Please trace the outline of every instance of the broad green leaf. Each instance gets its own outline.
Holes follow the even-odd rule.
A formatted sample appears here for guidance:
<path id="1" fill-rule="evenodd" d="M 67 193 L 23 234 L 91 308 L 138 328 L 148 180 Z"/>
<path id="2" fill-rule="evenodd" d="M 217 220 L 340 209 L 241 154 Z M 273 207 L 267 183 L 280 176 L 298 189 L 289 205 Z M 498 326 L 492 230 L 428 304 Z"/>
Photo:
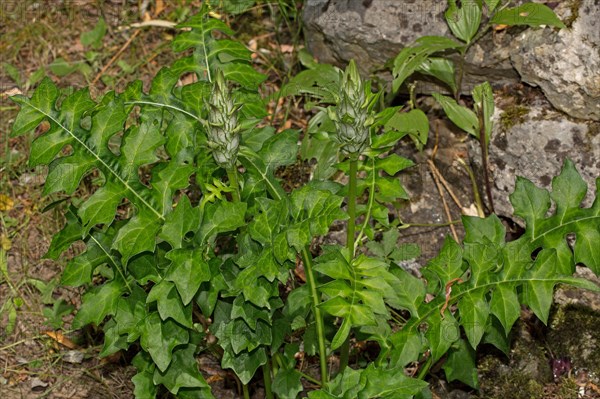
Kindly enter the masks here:
<path id="1" fill-rule="evenodd" d="M 463 263 L 462 259 L 463 251 L 457 243 L 449 237 L 446 238 L 440 254 L 429 262 L 423 270 L 423 274 L 427 277 L 430 282 L 437 280 L 439 280 L 440 288 L 445 287 L 447 283 L 454 279 L 461 277 L 463 273 Z"/>
<path id="2" fill-rule="evenodd" d="M 165 257 L 173 262 L 165 275 L 165 280 L 175 283 L 178 292 L 184 305 L 188 305 L 195 296 L 202 282 L 210 281 L 211 275 L 208 263 L 204 260 L 202 248 L 196 249 L 175 249 L 167 253 Z"/>
<path id="3" fill-rule="evenodd" d="M 274 135 L 265 142 L 258 153 L 261 157 L 267 168 L 272 170 L 280 166 L 292 164 L 296 162 L 298 150 L 299 131 L 290 129 L 288 129 Z"/>
<path id="4" fill-rule="evenodd" d="M 504 328 L 504 333 L 507 337 L 513 325 L 520 315 L 521 310 L 518 298 L 514 288 L 514 284 L 499 284 L 493 292 L 490 304 L 490 310 L 492 314 L 496 316 Z"/>
<path id="5" fill-rule="evenodd" d="M 491 322 L 487 324 L 486 328 L 486 332 L 483 338 L 482 342 L 493 345 L 504 353 L 509 356 L 511 344 L 510 339 L 510 335 L 506 333 L 504 328 L 500 322 L 496 317 L 491 317 Z"/>
<path id="6" fill-rule="evenodd" d="M 600 226 L 596 228 L 592 226 L 583 226 L 577 229 L 575 245 L 574 251 L 575 255 L 575 262 L 584 264 L 593 271 L 596 275 L 600 275 L 600 245 L 597 244 L 600 243 Z"/>
<path id="7" fill-rule="evenodd" d="M 425 296 L 425 285 L 421 280 L 413 276 L 405 270 L 399 267 L 395 267 L 390 271 L 397 279 L 397 284 L 391 285 L 397 296 L 397 300 L 391 300 L 390 305 L 401 308 L 407 309 L 413 317 L 418 317 L 418 309 L 422 302 Z"/>
<path id="8" fill-rule="evenodd" d="M 406 47 L 399 53 L 394 60 L 394 66 L 392 71 L 393 75 L 393 91 L 397 92 L 402 85 L 404 81 L 418 69 L 428 57 L 434 53 L 450 49 L 457 49 L 463 46 L 462 44 L 447 38 L 439 36 L 425 36 L 416 40 L 412 46 Z"/>
<path id="9" fill-rule="evenodd" d="M 308 101 L 312 100 L 327 103 L 334 103 L 339 91 L 340 79 L 340 70 L 331 65 L 327 64 L 317 64 L 314 68 L 303 71 L 295 75 L 281 90 L 279 96 L 296 96 L 301 95 L 306 96 Z"/>
<path id="10" fill-rule="evenodd" d="M 252 330 L 256 330 L 257 326 L 257 321 L 262 320 L 270 324 L 271 319 L 270 314 L 267 310 L 259 308 L 254 305 L 250 303 L 245 302 L 242 297 L 237 297 L 234 301 L 233 306 L 231 312 L 231 319 L 238 318 L 243 319 L 246 323 Z"/>
<path id="11" fill-rule="evenodd" d="M 527 229 L 531 232 L 533 236 L 537 236 L 537 223 L 546 216 L 551 204 L 550 195 L 547 190 L 536 187 L 533 183 L 526 179 L 521 177 L 517 177 L 514 191 L 509 197 L 514 209 L 514 214 L 522 218 L 526 223 Z"/>
<path id="12" fill-rule="evenodd" d="M 110 319 L 105 323 L 103 327 L 104 337 L 104 341 L 102 349 L 98 356 L 105 357 L 115 353 L 121 350 L 126 350 L 129 345 L 125 335 L 120 335 L 118 326 L 114 319 Z M 58 325 L 57 329 L 61 328 Z M 46 312 L 43 313 L 46 315 Z M 46 310 L 47 308 L 43 309 Z"/>
<path id="13" fill-rule="evenodd" d="M 382 158 L 376 160 L 376 167 L 383 170 L 391 176 L 393 176 L 400 171 L 410 167 L 414 165 L 414 162 L 410 160 L 400 156 L 396 154 L 390 154 L 388 157 Z"/>
<path id="14" fill-rule="evenodd" d="M 460 333 L 458 324 L 452 313 L 446 310 L 443 319 L 438 311 L 427 319 L 428 323 L 428 328 L 425 335 L 429 343 L 432 358 L 434 363 L 438 360 L 449 350 L 453 343 L 460 338 Z"/>
<path id="15" fill-rule="evenodd" d="M 485 0 L 485 4 L 487 5 L 488 9 L 488 15 L 491 15 L 499 4 L 500 2 L 500 0 Z"/>
<path id="16" fill-rule="evenodd" d="M 83 224 L 82 235 L 84 238 L 94 226 L 98 224 L 105 224 L 109 225 L 114 219 L 116 210 L 123 197 L 123 193 L 119 187 L 109 182 L 99 189 L 79 208 L 78 213 Z"/>
<path id="17" fill-rule="evenodd" d="M 273 170 L 266 164 L 265 164 L 260 156 L 249 148 L 241 147 L 238 155 L 240 161 L 248 170 L 249 174 L 254 175 L 256 180 L 254 190 L 258 189 L 260 185 L 264 185 L 266 189 L 273 199 L 279 200 L 285 198 L 286 194 L 280 184 L 273 175 Z"/>
<path id="18" fill-rule="evenodd" d="M 73 321 L 73 328 L 77 329 L 94 322 L 99 327 L 106 316 L 115 314 L 119 298 L 126 288 L 122 281 L 113 280 L 102 285 L 91 289 L 83 296 L 82 304 Z"/>
<path id="19" fill-rule="evenodd" d="M 140 341 L 142 348 L 149 353 L 159 370 L 165 371 L 171 363 L 173 349 L 178 346 L 188 343 L 189 339 L 189 332 L 172 320 L 163 321 L 157 312 L 153 312 L 145 318 Z"/>
<path id="20" fill-rule="evenodd" d="M 410 363 L 417 360 L 423 347 L 423 343 L 420 335 L 413 332 L 406 328 L 397 332 L 392 335 L 391 340 L 394 349 L 391 354 L 391 364 L 397 367 L 404 367 Z"/>
<path id="21" fill-rule="evenodd" d="M 155 398 L 158 390 L 156 385 L 154 384 L 153 377 L 155 366 L 148 353 L 141 351 L 133 358 L 132 363 L 136 368 L 138 372 L 136 375 L 132 377 L 132 381 L 134 384 L 134 394 L 136 398 Z"/>
<path id="22" fill-rule="evenodd" d="M 565 162 L 560 174 L 552 179 L 552 191 L 550 195 L 552 199 L 556 204 L 556 213 L 560 220 L 562 222 L 568 210 L 579 207 L 587 192 L 587 185 L 575 168 L 573 162 L 567 159 Z"/>
<path id="23" fill-rule="evenodd" d="M 476 362 L 475 351 L 465 340 L 461 339 L 453 345 L 449 352 L 448 358 L 443 366 L 447 379 L 449 382 L 457 380 L 466 384 L 475 389 L 479 388 Z"/>
<path id="24" fill-rule="evenodd" d="M 53 114 L 54 109 L 54 105 L 58 97 L 59 91 L 50 78 L 46 77 L 41 82 L 32 95 L 31 100 L 21 94 L 10 98 L 22 107 L 13 124 L 11 134 L 13 137 L 22 135 L 33 131 L 48 115 Z"/>
<path id="25" fill-rule="evenodd" d="M 198 388 L 202 390 L 202 398 L 213 398 L 209 386 L 198 369 L 198 364 L 195 357 L 196 345 L 190 344 L 173 350 L 173 359 L 168 369 L 164 370 L 156 369 L 154 372 L 154 384 L 163 384 L 172 394 L 177 395 L 181 388 Z"/>
<path id="26" fill-rule="evenodd" d="M 556 264 L 557 260 L 556 251 L 552 249 L 544 249 L 538 255 L 527 277 L 528 282 L 524 287 L 524 303 L 529 306 L 539 319 L 546 325 L 553 298 L 554 285 L 558 282 L 555 277 L 556 273 Z"/>
<path id="27" fill-rule="evenodd" d="M 470 344 L 475 350 L 484 334 L 490 311 L 489 306 L 484 296 L 485 293 L 482 289 L 477 291 L 471 291 L 461 298 L 458 307 L 460 314 L 460 324 L 463 328 Z"/>
<path id="28" fill-rule="evenodd" d="M 505 242 L 506 230 L 500 219 L 495 215 L 490 215 L 489 217 L 483 218 L 468 216 L 461 216 L 462 222 L 465 227 L 466 235 L 464 241 L 471 243 L 494 243 L 499 245 Z"/>
<path id="29" fill-rule="evenodd" d="M 92 275 L 95 268 L 103 264 L 108 264 L 115 267 L 119 267 L 120 263 L 115 256 L 111 254 L 109 246 L 114 234 L 114 230 L 109 230 L 108 233 L 98 231 L 89 236 L 86 241 L 87 250 L 69 261 L 63 271 L 61 278 L 61 283 L 70 286 L 80 286 L 84 284 L 91 283 L 92 279 Z"/>
<path id="30" fill-rule="evenodd" d="M 482 12 L 480 1 L 461 1 L 458 6 L 456 0 L 448 0 L 448 7 L 444 14 L 447 23 L 454 35 L 468 44 L 473 38 L 479 29 L 480 25 Z"/>
<path id="31" fill-rule="evenodd" d="M 146 303 L 157 302 L 158 311 L 163 321 L 171 318 L 186 327 L 191 328 L 192 326 L 192 304 L 184 305 L 175 285 L 175 284 L 166 280 L 164 280 L 158 284 L 154 285 L 150 291 L 146 300 Z"/>
<path id="32" fill-rule="evenodd" d="M 449 87 L 453 93 L 457 91 L 454 64 L 450 59 L 439 57 L 429 57 L 423 61 L 423 62 L 415 71 L 425 75 L 432 76 L 438 79 Z"/>
<path id="33" fill-rule="evenodd" d="M 280 399 L 295 399 L 299 393 L 304 390 L 301 380 L 301 375 L 296 369 L 280 369 L 273 380 L 272 390 Z"/>
<path id="34" fill-rule="evenodd" d="M 452 122 L 461 129 L 479 139 L 479 122 L 476 114 L 472 110 L 460 105 L 453 99 L 449 97 L 441 95 L 438 93 L 433 93 L 432 95 L 443 108 L 445 113 Z"/>
<path id="35" fill-rule="evenodd" d="M 204 222 L 201 227 L 198 234 L 201 242 L 205 243 L 209 239 L 217 234 L 224 232 L 233 231 L 238 228 L 245 225 L 245 215 L 247 204 L 240 202 L 235 203 L 225 202 L 220 202 L 215 204 L 209 204 L 206 206 L 205 213 L 203 217 Z"/>
<path id="36" fill-rule="evenodd" d="M 228 351 L 225 351 L 222 358 L 221 365 L 224 368 L 231 368 L 240 379 L 243 384 L 249 383 L 258 368 L 267 362 L 267 356 L 265 351 L 263 348 L 259 348 L 251 352 L 245 351 L 235 356 Z"/>
<path id="37" fill-rule="evenodd" d="M 195 72 L 199 80 L 212 82 L 218 70 L 222 70 L 227 80 L 234 80 L 250 90 L 256 90 L 259 84 L 267 78 L 250 66 L 251 52 L 246 49 L 239 43 L 227 40 L 217 40 L 212 33 L 218 31 L 231 36 L 234 32 L 223 22 L 208 15 L 207 6 L 203 4 L 203 10 L 184 23 L 178 25 L 177 28 L 192 28 L 191 30 L 183 32 L 176 36 L 172 43 L 173 50 L 179 53 L 190 48 L 194 49 L 192 56 L 181 59 L 173 64 L 173 70 L 177 76 L 187 72 Z"/>
<path id="38" fill-rule="evenodd" d="M 156 245 L 156 239 L 160 226 L 156 220 L 149 213 L 143 213 L 139 213 L 130 219 L 118 232 L 113 243 L 113 248 L 119 251 L 122 255 L 122 263 L 126 265 L 131 256 L 147 251 L 153 252 Z"/>
<path id="39" fill-rule="evenodd" d="M 526 3 L 519 6 L 502 9 L 495 13 L 491 19 L 490 22 L 494 24 L 515 25 L 525 25 L 535 27 L 545 25 L 561 28 L 565 28 L 564 24 L 549 7 L 543 4 L 535 3 Z"/>
<path id="40" fill-rule="evenodd" d="M 128 297 L 122 296 L 118 299 L 117 308 L 113 320 L 117 323 L 119 334 L 126 336 L 128 344 L 138 339 L 141 333 L 141 321 L 145 319 L 147 315 L 147 312 L 145 304 L 147 294 L 140 286 L 132 285 L 132 291 Z"/>
<path id="41" fill-rule="evenodd" d="M 400 367 L 390 369 L 380 368 L 376 368 L 374 363 L 370 363 L 365 370 L 362 371 L 361 378 L 361 382 L 365 382 L 365 387 L 358 394 L 358 398 L 364 399 L 371 398 L 409 398 L 417 394 L 429 385 L 427 382 L 414 378 L 407 377 L 404 372 L 404 368 Z"/>
<path id="42" fill-rule="evenodd" d="M 159 234 L 160 238 L 168 242 L 172 248 L 177 249 L 182 247 L 186 234 L 190 232 L 195 232 L 198 227 L 200 220 L 200 213 L 198 207 L 192 208 L 190 201 L 187 195 L 182 195 L 173 212 L 170 213 L 166 216 L 164 225 L 163 225 Z"/>

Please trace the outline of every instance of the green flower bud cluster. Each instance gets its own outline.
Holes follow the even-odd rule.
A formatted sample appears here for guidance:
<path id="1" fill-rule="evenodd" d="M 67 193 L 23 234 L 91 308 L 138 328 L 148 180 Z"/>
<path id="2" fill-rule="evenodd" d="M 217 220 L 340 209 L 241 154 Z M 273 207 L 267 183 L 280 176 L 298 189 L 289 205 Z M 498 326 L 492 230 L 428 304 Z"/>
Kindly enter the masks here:
<path id="1" fill-rule="evenodd" d="M 235 166 L 240 143 L 239 124 L 238 126 L 237 112 L 240 107 L 235 105 L 230 91 L 225 80 L 223 73 L 219 71 L 216 77 L 208 103 L 209 107 L 209 111 L 207 128 L 208 145 L 212 150 L 213 157 L 219 166 L 227 169 Z"/>
<path id="2" fill-rule="evenodd" d="M 339 96 L 338 97 L 336 107 L 328 109 L 329 118 L 334 121 L 337 132 L 337 138 L 341 145 L 342 151 L 347 155 L 357 158 L 370 143 L 370 127 L 375 122 L 371 112 L 374 102 L 374 96 L 371 92 L 370 83 L 363 83 L 357 68 L 356 63 L 352 60 L 346 69 L 342 77 Z"/>

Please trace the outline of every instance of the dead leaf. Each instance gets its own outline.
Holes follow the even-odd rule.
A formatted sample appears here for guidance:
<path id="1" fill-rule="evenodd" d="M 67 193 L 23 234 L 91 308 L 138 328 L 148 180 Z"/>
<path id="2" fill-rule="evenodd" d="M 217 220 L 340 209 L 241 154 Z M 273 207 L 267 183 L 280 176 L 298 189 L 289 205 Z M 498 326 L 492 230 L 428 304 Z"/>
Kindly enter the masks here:
<path id="1" fill-rule="evenodd" d="M 59 331 L 48 331 L 44 333 L 60 344 L 70 349 L 74 349 L 78 348 L 78 345 L 73 342 Z"/>
<path id="2" fill-rule="evenodd" d="M 155 2 L 155 6 L 154 15 L 155 17 L 159 15 L 165 8 L 163 0 L 156 0 Z"/>
<path id="3" fill-rule="evenodd" d="M 463 207 L 462 209 L 462 213 L 463 215 L 472 216 L 476 217 L 479 216 L 478 210 L 475 204 L 473 203 L 468 207 Z"/>
<path id="4" fill-rule="evenodd" d="M 293 45 L 283 44 L 279 46 L 282 53 L 293 53 L 295 48 Z"/>
<path id="5" fill-rule="evenodd" d="M 84 356 L 83 352 L 82 352 L 75 350 L 71 350 L 66 352 L 63 356 L 63 360 L 66 362 L 73 364 L 79 364 L 83 362 Z"/>

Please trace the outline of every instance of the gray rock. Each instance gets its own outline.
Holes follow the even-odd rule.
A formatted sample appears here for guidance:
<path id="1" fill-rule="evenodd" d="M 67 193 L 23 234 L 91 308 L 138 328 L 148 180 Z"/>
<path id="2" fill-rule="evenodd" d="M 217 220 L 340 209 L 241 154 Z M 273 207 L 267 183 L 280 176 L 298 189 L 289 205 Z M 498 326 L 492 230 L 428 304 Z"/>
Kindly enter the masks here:
<path id="1" fill-rule="evenodd" d="M 470 48 L 466 55 L 465 74 L 462 87 L 463 93 L 470 93 L 473 86 L 487 80 L 496 87 L 519 82 L 521 78 L 527 83 L 540 86 L 552 104 L 557 108 L 576 118 L 600 120 L 600 77 L 597 72 L 600 68 L 600 3 L 596 0 L 571 0 L 560 2 L 541 1 L 552 6 L 562 20 L 572 24 L 569 28 L 558 31 L 554 29 L 526 29 L 522 27 L 513 27 L 501 32 L 489 32 Z M 426 35 L 451 36 L 443 15 L 446 7 L 446 1 L 427 0 L 307 0 L 304 6 L 304 19 L 307 47 L 319 61 L 343 66 L 351 59 L 355 59 L 362 73 L 366 75 L 377 71 L 379 77 L 389 82 L 392 78 L 389 72 L 382 71 L 384 64 L 417 38 Z M 428 93 L 445 89 L 434 84 L 425 84 L 416 88 L 421 92 Z M 514 4 L 525 2 L 520 0 Z"/>
<path id="2" fill-rule="evenodd" d="M 363 72 L 369 72 L 374 68 L 382 66 L 387 60 L 393 57 L 406 45 L 423 35 L 447 35 L 449 30 L 444 21 L 443 13 L 446 6 L 443 2 L 431 0 L 422 1 L 374 0 L 370 1 L 352 0 L 307 0 L 304 6 L 305 35 L 309 49 L 321 62 L 343 65 L 354 58 Z"/>
<path id="3" fill-rule="evenodd" d="M 583 0 L 579 6 L 578 17 L 573 23 L 570 29 L 562 29 L 556 34 L 548 34 L 548 30 L 528 30 L 519 35 L 515 41 L 516 48 L 511 53 L 511 60 L 524 82 L 541 88 L 553 106 L 573 117 L 585 119 L 600 120 L 600 54 L 600 3 L 596 0 Z"/>
<path id="4" fill-rule="evenodd" d="M 600 176 L 600 126 L 599 122 L 573 120 L 556 111 L 543 99 L 538 99 L 527 107 L 522 108 L 527 114 L 514 117 L 514 111 L 510 111 L 512 105 L 503 110 L 502 105 L 497 104 L 495 116 L 495 125 L 490 144 L 489 157 L 491 174 L 494 184 L 493 195 L 497 214 L 508 216 L 512 215 L 512 206 L 509 201 L 508 194 L 514 191 L 516 176 L 521 176 L 530 180 L 538 186 L 550 189 L 552 178 L 559 174 L 565 158 L 571 159 L 588 185 L 588 195 L 584 203 L 589 206 L 595 191 L 595 179 Z M 478 144 L 473 139 L 470 143 L 472 157 L 477 163 L 480 159 Z"/>
<path id="5" fill-rule="evenodd" d="M 405 47 L 421 36 L 432 35 L 452 37 L 444 18 L 446 2 L 434 0 L 307 0 L 304 6 L 305 35 L 308 48 L 315 57 L 321 62 L 343 66 L 351 59 L 355 59 L 362 73 L 366 75 L 377 71 L 379 76 L 387 81 L 391 81 L 391 73 L 381 71 L 385 63 L 394 57 Z M 463 89 L 466 94 L 475 85 L 489 79 L 497 84 L 515 83 L 520 79 L 510 62 L 508 48 L 512 39 L 512 35 L 494 35 L 490 33 L 468 52 L 465 68 L 466 73 L 463 82 Z M 447 90 L 434 84 L 428 84 L 418 88 L 424 92 Z"/>

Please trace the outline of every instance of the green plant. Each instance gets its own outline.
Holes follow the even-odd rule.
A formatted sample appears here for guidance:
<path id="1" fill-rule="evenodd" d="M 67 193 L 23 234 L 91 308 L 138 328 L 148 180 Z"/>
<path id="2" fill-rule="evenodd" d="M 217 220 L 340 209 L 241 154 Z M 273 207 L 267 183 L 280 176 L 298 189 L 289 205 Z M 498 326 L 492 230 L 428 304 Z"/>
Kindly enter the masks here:
<path id="1" fill-rule="evenodd" d="M 448 7 L 444 14 L 447 23 L 456 40 L 439 36 L 425 36 L 418 39 L 411 45 L 404 48 L 393 60 L 393 91 L 397 92 L 410 76 L 417 73 L 435 78 L 450 89 L 455 99 L 434 92 L 433 97 L 438 101 L 451 121 L 464 131 L 476 137 L 480 141 L 483 174 L 489 211 L 494 214 L 494 208 L 488 162 L 488 149 L 492 126 L 492 118 L 494 111 L 492 87 L 486 82 L 475 87 L 472 92 L 475 112 L 459 103 L 462 90 L 466 52 L 495 25 L 505 25 L 509 26 L 522 25 L 533 27 L 546 26 L 561 28 L 566 27 L 551 9 L 544 4 L 534 3 L 526 3 L 510 8 L 511 1 L 503 0 L 473 0 L 458 2 L 454 0 L 448 0 Z M 458 53 L 458 69 L 450 57 L 454 53 Z"/>
<path id="2" fill-rule="evenodd" d="M 133 377 L 136 398 L 155 397 L 163 387 L 179 398 L 210 398 L 213 394 L 197 368 L 196 355 L 207 350 L 219 355 L 222 367 L 232 369 L 242 384 L 243 397 L 249 398 L 249 385 L 261 367 L 266 397 L 294 398 L 303 390 L 302 378 L 321 386 L 308 394 L 312 398 L 406 398 L 426 396 L 427 384 L 424 379 L 431 366 L 448 354 L 444 368 L 449 380 L 458 379 L 476 387 L 474 351 L 482 339 L 506 350 L 507 333 L 518 316 L 519 303 L 524 303 L 546 322 L 554 284 L 565 283 L 600 291 L 589 281 L 572 277 L 576 262 L 600 272 L 597 247 L 600 206 L 599 197 L 590 209 L 578 207 L 587 189 L 570 162 L 554 181 L 552 195 L 520 178 L 512 198 L 516 214 L 527 222 L 526 234 L 517 241 L 505 243 L 503 226 L 496 217 L 463 219 L 467 233 L 463 247 L 449 238 L 440 254 L 423 270 L 424 280 L 413 276 L 394 263 L 403 257 L 395 249 L 397 226 L 389 222 L 387 205 L 407 196 L 395 175 L 413 163 L 390 152 L 397 141 L 408 135 L 421 147 L 427 139 L 428 121 L 420 109 L 400 114 L 398 108 L 380 109 L 380 99 L 358 75 L 354 63 L 344 71 L 318 64 L 297 76 L 283 94 L 306 93 L 317 95 L 318 112 L 312 121 L 314 132 L 329 149 L 316 154 L 320 176 L 288 194 L 275 176 L 276 169 L 297 162 L 299 132 L 260 125 L 267 112 L 258 88 L 265 77 L 250 66 L 250 52 L 236 41 L 217 37 L 214 32 L 233 33 L 224 23 L 209 16 L 207 6 L 180 27 L 187 29 L 174 39 L 173 49 L 190 53 L 157 73 L 148 92 L 136 81 L 121 93 L 110 92 L 94 101 L 86 89 L 65 95 L 46 77 L 31 96 L 12 97 L 22 107 L 13 125 L 13 135 L 28 134 L 45 120 L 51 127 L 32 142 L 30 165 L 50 165 L 44 193 L 63 191 L 70 195 L 93 170 L 100 173 L 94 194 L 68 205 L 66 226 L 53 238 L 47 257 L 55 259 L 74 242 L 82 239 L 87 249 L 68 263 L 60 279 L 63 285 L 84 286 L 83 302 L 73 321 L 73 329 L 89 324 L 102 325 L 105 334 L 101 357 L 133 347 L 139 351 L 132 362 L 139 372 Z M 363 369 L 347 368 L 350 337 L 377 342 L 381 351 L 376 360 Z M 348 221 L 346 245 L 331 245 L 311 250 L 315 238 L 326 235 L 335 221 Z M 307 355 L 319 355 L 320 380 L 304 373 L 294 359 L 302 344 Z M 341 372 L 331 380 L 326 358 L 340 347 Z M 329 180 L 334 169 L 348 175 L 348 186 Z M 185 86 L 176 85 L 181 75 L 194 73 L 199 81 Z M 415 377 L 405 376 L 404 366 L 418 361 L 420 373 Z M 305 267 L 306 283 L 291 277 L 299 262 Z M 67 309 L 59 302 L 51 312 L 56 323 Z M 577 236 L 573 252 L 566 243 L 567 234 Z M 557 212 L 547 217 L 551 197 Z M 303 147 L 310 147 L 310 134 Z"/>

